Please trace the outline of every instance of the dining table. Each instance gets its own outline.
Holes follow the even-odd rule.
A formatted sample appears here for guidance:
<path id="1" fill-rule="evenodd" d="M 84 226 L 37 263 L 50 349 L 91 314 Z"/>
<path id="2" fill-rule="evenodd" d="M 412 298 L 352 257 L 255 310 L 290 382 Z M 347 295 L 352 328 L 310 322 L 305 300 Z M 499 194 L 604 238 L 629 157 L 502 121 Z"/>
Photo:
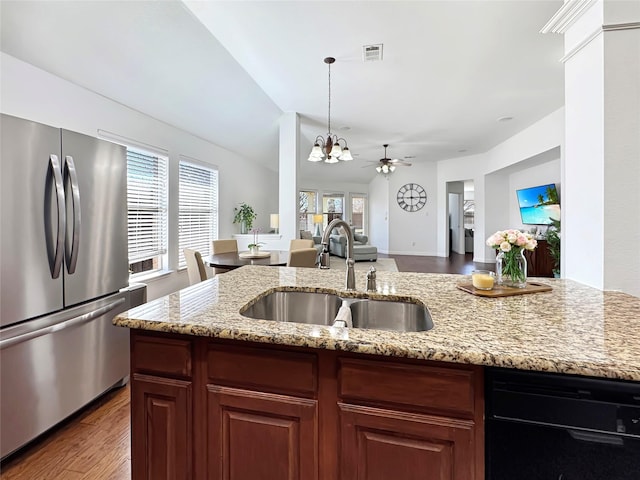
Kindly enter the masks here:
<path id="1" fill-rule="evenodd" d="M 250 252 L 232 252 L 210 255 L 203 258 L 204 263 L 212 267 L 228 269 L 234 269 L 246 265 L 286 266 L 289 258 L 289 251 L 285 250 L 273 250 L 261 252 L 259 255 L 251 255 Z"/>

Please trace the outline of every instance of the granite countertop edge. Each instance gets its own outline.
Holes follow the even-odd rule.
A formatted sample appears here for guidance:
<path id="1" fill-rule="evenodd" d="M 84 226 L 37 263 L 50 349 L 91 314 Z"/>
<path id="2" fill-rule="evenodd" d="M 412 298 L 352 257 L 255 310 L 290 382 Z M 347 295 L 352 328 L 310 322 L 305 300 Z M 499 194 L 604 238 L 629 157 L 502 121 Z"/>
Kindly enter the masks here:
<path id="1" fill-rule="evenodd" d="M 338 271 L 250 266 L 226 273 L 120 314 L 114 320 L 115 325 L 135 329 L 260 343 L 342 351 L 356 353 L 570 374 L 636 381 L 640 381 L 640 322 L 629 322 L 629 316 L 640 311 L 640 298 L 616 292 L 603 292 L 569 280 L 535 279 L 552 286 L 552 292 L 498 298 L 481 298 L 461 291 L 455 287 L 469 278 L 461 275 L 378 272 L 378 292 L 365 292 L 363 286 L 357 283 L 355 292 L 340 289 L 345 274 Z M 347 329 L 296 323 L 285 323 L 245 318 L 238 311 L 275 289 L 286 290 L 320 291 L 350 297 L 411 301 L 424 304 L 431 310 L 435 329 L 424 332 L 399 333 L 377 330 Z"/>

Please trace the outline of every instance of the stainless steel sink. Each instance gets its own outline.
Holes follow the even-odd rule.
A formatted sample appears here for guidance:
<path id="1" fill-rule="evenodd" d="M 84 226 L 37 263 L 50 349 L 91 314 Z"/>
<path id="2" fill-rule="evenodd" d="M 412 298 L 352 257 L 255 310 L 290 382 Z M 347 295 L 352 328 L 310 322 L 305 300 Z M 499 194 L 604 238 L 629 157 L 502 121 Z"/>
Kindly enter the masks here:
<path id="1" fill-rule="evenodd" d="M 407 332 L 425 331 L 433 328 L 433 322 L 428 309 L 424 306 L 408 302 L 362 299 L 343 298 L 335 294 L 297 291 L 275 291 L 261 298 L 246 309 L 239 311 L 243 316 L 256 319 L 323 325 L 329 326 L 333 324 L 338 311 L 344 299 L 349 304 L 354 328 L 373 329 Z"/>
<path id="2" fill-rule="evenodd" d="M 413 332 L 430 330 L 434 326 L 430 313 L 426 307 L 408 302 L 372 300 L 356 300 L 350 306 L 352 315 L 353 327 L 358 328 L 375 329 L 408 332 Z"/>
<path id="3" fill-rule="evenodd" d="M 336 315 L 342 303 L 341 297 L 331 294 L 310 292 L 288 291 L 277 291 L 264 296 L 246 310 L 239 313 L 249 318 L 310 324 L 332 325 Z"/>

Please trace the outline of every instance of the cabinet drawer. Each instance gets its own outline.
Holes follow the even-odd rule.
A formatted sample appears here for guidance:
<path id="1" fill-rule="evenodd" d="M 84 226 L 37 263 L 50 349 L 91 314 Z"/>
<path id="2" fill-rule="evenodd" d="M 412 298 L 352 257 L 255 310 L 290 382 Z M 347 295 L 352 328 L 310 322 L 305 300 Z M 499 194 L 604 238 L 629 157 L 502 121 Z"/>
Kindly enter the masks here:
<path id="1" fill-rule="evenodd" d="M 207 355 L 207 369 L 209 382 L 218 384 L 245 387 L 278 393 L 287 393 L 299 395 L 313 396 L 317 390 L 317 359 L 314 354 L 310 354 L 245 347 L 239 347 L 213 344 L 209 347 Z"/>
<path id="2" fill-rule="evenodd" d="M 474 372 L 471 370 L 425 366 L 381 361 L 364 361 L 344 358 L 339 360 L 339 394 L 342 398 L 364 404 L 390 406 L 395 408 L 452 413 L 472 417 L 474 410 Z"/>
<path id="3" fill-rule="evenodd" d="M 134 372 L 142 372 L 160 374 L 167 376 L 192 377 L 192 342 L 185 340 L 172 339 L 147 336 L 142 336 L 132 335 L 132 368 Z"/>

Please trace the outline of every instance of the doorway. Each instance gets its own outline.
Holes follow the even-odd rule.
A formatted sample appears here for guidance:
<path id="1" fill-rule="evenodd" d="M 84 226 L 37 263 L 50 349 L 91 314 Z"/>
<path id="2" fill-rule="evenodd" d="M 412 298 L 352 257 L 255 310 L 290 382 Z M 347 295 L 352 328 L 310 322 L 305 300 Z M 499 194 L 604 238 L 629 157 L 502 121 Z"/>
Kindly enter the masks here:
<path id="1" fill-rule="evenodd" d="M 449 249 L 449 254 L 453 253 L 464 254 L 464 231 L 462 219 L 463 219 L 463 194 L 459 193 L 448 193 L 449 217 L 449 232 L 450 236 Z"/>
<path id="2" fill-rule="evenodd" d="M 445 229 L 447 257 L 453 253 L 462 254 L 469 253 L 473 253 L 473 239 L 474 191 L 473 180 L 461 180 L 446 183 L 447 199 L 447 224 Z"/>

